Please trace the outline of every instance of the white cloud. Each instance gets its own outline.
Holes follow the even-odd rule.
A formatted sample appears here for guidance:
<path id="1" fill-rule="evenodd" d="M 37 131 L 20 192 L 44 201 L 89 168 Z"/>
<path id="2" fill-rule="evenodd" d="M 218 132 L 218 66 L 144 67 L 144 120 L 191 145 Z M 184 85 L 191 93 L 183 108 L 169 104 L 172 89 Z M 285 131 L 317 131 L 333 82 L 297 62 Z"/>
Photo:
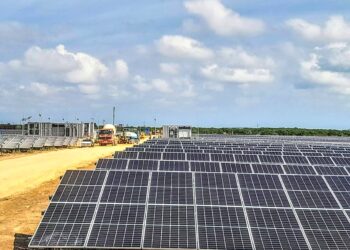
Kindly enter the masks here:
<path id="1" fill-rule="evenodd" d="M 123 80 L 127 79 L 129 75 L 129 71 L 127 63 L 123 60 L 116 60 L 115 63 L 115 71 L 116 75 L 119 79 Z"/>
<path id="2" fill-rule="evenodd" d="M 349 69 L 348 61 L 340 62 L 339 54 L 333 51 L 339 49 L 339 45 L 332 44 L 323 48 L 316 48 L 314 52 L 310 54 L 310 58 L 301 62 L 300 67 L 301 76 L 312 83 L 316 84 L 320 86 L 326 87 L 335 92 L 342 94 L 350 95 L 350 74 L 348 70 L 344 70 L 344 67 Z M 335 66 L 340 66 L 340 68 L 334 67 Z M 340 48 L 344 49 L 344 47 L 340 47 Z"/>
<path id="3" fill-rule="evenodd" d="M 172 92 L 172 90 L 169 84 L 169 82 L 168 84 L 165 80 L 159 79 L 153 79 L 151 83 L 152 86 L 154 90 L 164 93 L 168 93 Z"/>
<path id="4" fill-rule="evenodd" d="M 220 67 L 216 64 L 212 64 L 201 68 L 202 75 L 209 79 L 223 82 L 242 83 L 240 84 L 251 83 L 265 83 L 273 81 L 273 76 L 270 71 L 271 70 L 265 69 L 254 69 L 238 68 Z"/>
<path id="5" fill-rule="evenodd" d="M 320 55 L 328 60 L 329 64 L 333 66 L 350 70 L 350 46 L 346 43 L 332 43 L 323 48 L 316 48 L 317 52 L 321 54 Z"/>
<path id="6" fill-rule="evenodd" d="M 8 44 L 13 43 L 17 44 L 31 41 L 35 40 L 39 38 L 39 34 L 35 31 L 28 27 L 20 23 L 16 22 L 1 22 L 0 25 L 0 40 L 4 43 Z"/>
<path id="7" fill-rule="evenodd" d="M 232 48 L 230 48 L 226 47 L 219 50 L 217 54 L 221 57 L 224 63 L 229 64 L 232 66 L 236 66 L 253 68 L 260 67 L 273 67 L 274 65 L 274 61 L 270 58 L 262 58 L 255 55 L 251 53 L 249 53 L 240 47 Z"/>
<path id="8" fill-rule="evenodd" d="M 108 68 L 96 58 L 84 53 L 74 53 L 67 51 L 63 45 L 59 45 L 54 49 L 42 49 L 39 47 L 32 47 L 25 53 L 24 64 L 33 70 L 44 70 L 48 73 L 59 73 L 64 74 L 64 78 L 67 82 L 76 83 L 94 83 L 107 75 Z"/>
<path id="9" fill-rule="evenodd" d="M 160 63 L 159 67 L 160 67 L 161 72 L 169 74 L 175 75 L 179 73 L 179 65 L 175 63 Z"/>
<path id="10" fill-rule="evenodd" d="M 204 83 L 204 88 L 210 90 L 218 92 L 222 92 L 224 89 L 224 85 L 220 83 L 214 82 L 208 82 Z"/>
<path id="11" fill-rule="evenodd" d="M 198 41 L 194 39 L 178 35 L 165 35 L 159 40 L 157 42 L 158 51 L 165 56 L 176 58 L 193 59 L 201 60 L 210 58 L 213 56 L 213 52 L 209 49 L 204 46 Z"/>
<path id="12" fill-rule="evenodd" d="M 138 75 L 134 77 L 135 82 L 133 85 L 134 88 L 141 92 L 155 91 L 163 93 L 171 93 L 172 91 L 171 87 L 170 87 L 169 83 L 162 79 L 154 79 L 149 82 L 148 82 L 142 77 Z"/>
<path id="13" fill-rule="evenodd" d="M 297 18 L 295 19 L 291 19 L 286 22 L 287 26 L 291 28 L 298 34 L 305 39 L 310 41 L 333 42 L 343 42 L 350 41 L 350 23 L 345 20 L 343 16 L 330 16 L 323 26 L 316 24 L 311 23 L 302 19 Z"/>
<path id="14" fill-rule="evenodd" d="M 182 30 L 183 28 L 184 32 L 191 33 L 196 33 L 201 31 L 202 30 L 202 26 L 198 24 L 198 23 L 191 19 L 185 19 L 182 23 Z"/>
<path id="15" fill-rule="evenodd" d="M 71 84 L 82 93 L 88 95 L 95 95 L 101 90 L 100 85 L 114 84 L 118 81 L 127 79 L 129 75 L 129 69 L 127 63 L 121 59 L 117 60 L 109 68 L 97 58 L 89 54 L 78 52 L 76 53 L 68 51 L 63 45 L 59 45 L 55 48 L 42 48 L 35 46 L 28 49 L 25 53 L 22 59 L 18 59 L 12 60 L 6 63 L 0 63 L 0 69 L 3 79 L 13 82 L 19 81 L 29 89 L 35 89 L 44 94 L 46 86 L 40 83 L 44 82 L 49 85 L 51 90 L 55 88 L 60 89 L 62 86 Z"/>
<path id="16" fill-rule="evenodd" d="M 78 86 L 80 91 L 81 91 L 81 93 L 89 95 L 94 95 L 98 93 L 100 89 L 101 88 L 97 85 L 80 85 Z"/>
<path id="17" fill-rule="evenodd" d="M 29 87 L 29 90 L 34 93 L 40 95 L 45 96 L 53 93 L 57 91 L 58 90 L 54 88 L 49 86 L 49 85 L 45 83 L 33 82 L 32 82 Z"/>
<path id="18" fill-rule="evenodd" d="M 211 30 L 220 35 L 226 36 L 235 35 L 256 35 L 261 33 L 264 31 L 265 27 L 264 23 L 260 20 L 252 18 L 243 17 L 238 13 L 226 7 L 222 4 L 220 0 L 194 0 L 192 1 L 185 1 L 184 5 L 188 12 L 195 15 L 200 16 L 204 20 Z"/>

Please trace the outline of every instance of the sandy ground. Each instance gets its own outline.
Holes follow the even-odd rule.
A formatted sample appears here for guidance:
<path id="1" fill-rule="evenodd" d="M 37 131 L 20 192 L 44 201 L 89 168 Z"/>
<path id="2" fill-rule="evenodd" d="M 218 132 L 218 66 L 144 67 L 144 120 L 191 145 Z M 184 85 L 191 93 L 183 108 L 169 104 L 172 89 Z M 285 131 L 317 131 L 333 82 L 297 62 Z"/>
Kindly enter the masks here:
<path id="1" fill-rule="evenodd" d="M 53 194 L 59 182 L 59 177 L 63 175 L 67 169 L 94 169 L 96 161 L 100 158 L 110 156 L 116 151 L 120 151 L 125 149 L 126 145 L 119 145 L 117 146 L 111 146 L 87 148 L 64 149 L 60 150 L 37 153 L 29 153 L 0 157 L 0 250 L 13 249 L 14 232 L 18 233 L 33 234 L 41 218 L 41 211 L 45 210 L 49 203 L 48 196 Z"/>

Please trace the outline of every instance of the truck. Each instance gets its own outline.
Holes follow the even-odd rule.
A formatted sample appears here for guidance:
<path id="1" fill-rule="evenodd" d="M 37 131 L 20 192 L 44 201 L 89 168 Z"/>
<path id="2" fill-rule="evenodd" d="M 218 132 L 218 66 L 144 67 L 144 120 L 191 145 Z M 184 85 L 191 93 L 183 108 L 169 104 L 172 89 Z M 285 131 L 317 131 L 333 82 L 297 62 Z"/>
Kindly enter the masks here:
<path id="1" fill-rule="evenodd" d="M 103 128 L 99 130 L 98 135 L 98 142 L 100 146 L 104 146 L 109 144 L 113 145 L 117 145 L 118 139 L 116 136 L 116 130 L 114 125 L 110 124 L 106 124 Z"/>

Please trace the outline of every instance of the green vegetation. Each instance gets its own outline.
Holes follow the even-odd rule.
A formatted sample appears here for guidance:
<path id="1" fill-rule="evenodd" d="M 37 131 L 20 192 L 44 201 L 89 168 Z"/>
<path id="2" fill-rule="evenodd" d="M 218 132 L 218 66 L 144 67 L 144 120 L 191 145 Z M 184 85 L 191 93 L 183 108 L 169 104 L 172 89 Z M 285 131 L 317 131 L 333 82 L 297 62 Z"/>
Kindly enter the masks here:
<path id="1" fill-rule="evenodd" d="M 192 127 L 192 134 L 222 134 L 245 135 L 278 135 L 301 136 L 350 136 L 350 130 L 346 130 L 324 129 L 316 129 L 294 128 L 204 128 Z"/>

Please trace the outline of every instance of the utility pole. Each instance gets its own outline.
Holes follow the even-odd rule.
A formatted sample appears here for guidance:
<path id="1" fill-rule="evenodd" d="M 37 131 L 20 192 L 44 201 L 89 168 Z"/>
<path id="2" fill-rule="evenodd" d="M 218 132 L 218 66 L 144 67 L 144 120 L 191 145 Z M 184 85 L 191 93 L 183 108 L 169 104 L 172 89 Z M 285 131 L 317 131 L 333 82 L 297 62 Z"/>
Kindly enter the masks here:
<path id="1" fill-rule="evenodd" d="M 156 118 L 154 118 L 154 124 L 155 122 L 154 127 L 154 136 L 156 139 Z"/>
<path id="2" fill-rule="evenodd" d="M 115 111 L 116 109 L 114 105 L 113 108 L 113 123 L 111 124 L 115 125 Z"/>

